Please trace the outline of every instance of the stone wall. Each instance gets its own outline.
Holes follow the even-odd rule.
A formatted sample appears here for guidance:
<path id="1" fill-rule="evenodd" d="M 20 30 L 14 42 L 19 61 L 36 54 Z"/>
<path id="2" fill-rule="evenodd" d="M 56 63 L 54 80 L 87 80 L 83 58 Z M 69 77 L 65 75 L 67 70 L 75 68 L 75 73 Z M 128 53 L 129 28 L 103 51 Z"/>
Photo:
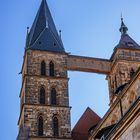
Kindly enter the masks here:
<path id="1" fill-rule="evenodd" d="M 126 114 L 126 113 L 137 99 L 140 97 L 140 72 L 138 72 L 137 75 L 135 75 L 131 81 L 131 83 L 129 83 L 125 89 L 119 94 L 114 103 L 110 108 L 106 115 L 104 117 L 102 121 L 94 132 L 93 137 L 89 138 L 93 140 L 94 140 L 94 134 L 103 128 L 109 126 L 118 122 L 119 122 L 122 117 L 121 114 L 120 102 L 121 100 L 122 107 L 122 111 L 123 115 Z M 139 128 L 140 123 L 138 120 L 137 123 L 133 123 L 136 125 L 137 124 Z M 128 136 L 130 134 L 127 134 L 128 132 L 127 130 L 126 133 Z M 122 140 L 128 140 L 126 139 L 119 139 Z M 137 139 L 131 139 L 134 140 L 139 140 Z M 123 128 L 126 129 L 126 127 Z M 131 128 L 131 125 L 130 126 Z M 133 128 L 133 125 L 132 126 Z"/>
<path id="2" fill-rule="evenodd" d="M 25 99 L 25 103 L 32 104 L 39 104 L 39 95 L 41 87 L 44 87 L 45 91 L 45 104 L 47 105 L 51 105 L 51 100 L 50 102 L 51 98 L 50 98 L 51 96 L 51 89 L 54 88 L 56 89 L 57 103 L 57 105 L 62 106 L 69 106 L 68 89 L 68 79 L 62 79 L 58 78 L 60 79 L 50 78 L 52 79 L 48 78 L 39 78 L 35 76 L 30 76 L 32 77 L 27 77 L 26 92 Z"/>
<path id="3" fill-rule="evenodd" d="M 40 75 L 41 66 L 41 62 L 44 61 L 46 64 L 46 75 L 49 76 L 49 64 L 51 61 L 54 63 L 55 69 L 54 67 L 55 71 L 55 76 L 58 77 L 67 77 L 67 73 L 66 66 L 67 65 L 66 60 L 67 56 L 66 54 L 52 53 L 41 51 L 34 51 L 28 50 L 27 55 L 27 74 L 30 75 Z"/>
<path id="4" fill-rule="evenodd" d="M 23 82 L 20 96 L 21 100 L 21 113 L 19 121 L 19 128 L 22 124 L 23 125 L 30 128 L 30 136 L 38 137 L 38 120 L 39 116 L 42 116 L 43 118 L 44 127 L 43 132 L 43 137 L 41 138 L 49 137 L 53 138 L 53 118 L 55 115 L 58 119 L 59 123 L 59 135 L 58 139 L 63 138 L 61 139 L 66 138 L 70 139 L 71 137 L 71 130 L 70 111 L 69 102 L 68 85 L 68 81 L 66 65 L 67 65 L 67 59 L 66 61 L 67 56 L 66 54 L 54 53 L 41 51 L 37 51 L 27 50 L 26 53 L 22 71 Z M 43 87 L 45 90 L 45 104 L 40 104 L 39 98 L 40 94 L 40 89 Z M 56 104 L 54 105 L 51 104 L 51 92 L 52 88 L 56 90 Z M 54 76 L 50 76 L 49 70 L 49 66 L 50 62 L 54 62 Z M 41 62 L 44 61 L 46 65 L 46 73 L 45 75 L 41 75 Z"/>
<path id="5" fill-rule="evenodd" d="M 127 129 L 120 137 L 118 140 L 140 140 L 140 115 Z"/>
<path id="6" fill-rule="evenodd" d="M 38 117 L 41 115 L 43 117 L 44 123 L 44 131 L 43 135 L 44 137 L 46 136 L 51 137 L 53 136 L 52 121 L 53 117 L 56 116 L 58 117 L 59 123 L 59 137 L 71 137 L 70 117 L 70 108 L 62 107 L 55 107 L 47 106 L 29 105 L 25 105 L 24 109 L 25 119 L 24 117 L 25 122 L 25 126 L 31 127 L 30 128 L 30 136 L 38 136 Z"/>
<path id="7" fill-rule="evenodd" d="M 122 105 L 123 113 L 125 114 L 128 110 L 130 107 L 139 96 L 140 98 L 140 73 L 139 75 L 132 84 L 129 89 L 130 90 L 127 90 L 126 94 L 123 95 L 121 101 L 122 101 Z"/>
<path id="8" fill-rule="evenodd" d="M 132 50 L 120 50 L 122 49 L 118 50 L 117 51 L 112 59 L 113 59 L 111 65 L 111 70 L 108 76 L 109 90 L 110 99 L 110 103 L 111 105 L 114 101 L 114 94 L 119 87 L 124 84 L 129 82 L 133 76 L 131 73 L 131 70 L 134 70 L 135 73 L 140 66 L 140 51 L 134 50 L 136 51 Z"/>

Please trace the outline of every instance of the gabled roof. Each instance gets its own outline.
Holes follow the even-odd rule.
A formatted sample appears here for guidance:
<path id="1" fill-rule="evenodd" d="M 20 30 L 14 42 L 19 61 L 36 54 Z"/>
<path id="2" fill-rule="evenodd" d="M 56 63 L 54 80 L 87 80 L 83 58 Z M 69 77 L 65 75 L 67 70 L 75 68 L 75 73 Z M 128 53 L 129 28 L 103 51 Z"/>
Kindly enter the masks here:
<path id="1" fill-rule="evenodd" d="M 59 36 L 57 31 L 52 17 L 46 1 L 47 0 L 42 0 L 42 2 L 38 11 L 35 19 L 28 36 L 29 38 L 28 37 L 29 43 L 28 41 L 28 46 L 25 47 L 28 48 L 35 50 L 51 51 L 60 52 L 65 52 L 62 41 L 60 36 Z"/>
<path id="2" fill-rule="evenodd" d="M 88 130 L 93 126 L 97 124 L 101 119 L 99 116 L 88 107 L 77 123 L 74 128 L 73 127 L 72 134 L 73 140 L 88 140 L 89 136 Z"/>

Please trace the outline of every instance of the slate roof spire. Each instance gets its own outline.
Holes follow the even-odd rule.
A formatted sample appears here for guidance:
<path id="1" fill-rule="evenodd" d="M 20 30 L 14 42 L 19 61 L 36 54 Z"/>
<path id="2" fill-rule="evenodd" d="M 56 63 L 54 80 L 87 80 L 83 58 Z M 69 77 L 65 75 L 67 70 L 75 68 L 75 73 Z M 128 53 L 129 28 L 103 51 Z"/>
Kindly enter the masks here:
<path id="1" fill-rule="evenodd" d="M 120 30 L 121 34 L 121 38 L 118 45 L 114 48 L 116 49 L 116 48 L 131 49 L 136 49 L 140 50 L 140 48 L 139 44 L 138 44 L 129 36 L 127 32 L 128 30 L 127 26 L 125 25 L 122 16 L 121 19 L 121 25 Z"/>
<path id="2" fill-rule="evenodd" d="M 30 31 L 29 34 L 29 45 L 25 48 L 36 50 L 48 51 L 55 52 L 65 52 L 62 41 L 58 34 L 58 33 L 49 9 L 47 4 L 46 0 L 42 0 L 40 7 L 38 11 L 35 19 L 32 26 Z"/>

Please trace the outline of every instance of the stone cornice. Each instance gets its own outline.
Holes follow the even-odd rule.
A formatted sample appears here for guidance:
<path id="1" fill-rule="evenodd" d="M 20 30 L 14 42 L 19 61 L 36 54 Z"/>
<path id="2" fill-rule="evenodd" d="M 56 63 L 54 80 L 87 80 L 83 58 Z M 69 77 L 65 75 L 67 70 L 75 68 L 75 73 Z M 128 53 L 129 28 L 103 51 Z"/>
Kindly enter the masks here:
<path id="1" fill-rule="evenodd" d="M 45 107 L 50 108 L 58 108 L 65 109 L 63 108 L 68 109 L 70 109 L 70 111 L 72 107 L 71 106 L 67 106 L 53 105 L 48 105 L 34 104 L 30 104 L 24 103 L 21 108 L 20 112 L 19 121 L 18 119 L 18 124 L 19 126 L 19 122 L 23 112 L 24 107 L 28 106 L 37 107 L 44 107 L 47 108 Z"/>

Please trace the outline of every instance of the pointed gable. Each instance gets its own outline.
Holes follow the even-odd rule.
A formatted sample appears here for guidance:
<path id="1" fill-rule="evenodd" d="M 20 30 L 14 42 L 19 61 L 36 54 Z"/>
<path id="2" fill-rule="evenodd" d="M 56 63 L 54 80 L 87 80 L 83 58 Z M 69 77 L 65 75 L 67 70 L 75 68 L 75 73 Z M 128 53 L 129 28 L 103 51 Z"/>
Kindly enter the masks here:
<path id="1" fill-rule="evenodd" d="M 92 127 L 96 125 L 97 125 L 97 124 L 101 119 L 99 116 L 88 107 L 77 123 L 73 129 L 72 132 L 73 140 L 88 140 L 89 136 L 88 130 Z"/>
<path id="2" fill-rule="evenodd" d="M 42 0 L 42 2 L 38 11 L 35 19 L 30 31 L 29 36 L 29 40 L 27 48 L 29 48 L 35 50 L 49 51 L 58 52 L 65 52 L 62 41 L 57 31 L 52 17 L 50 11 L 46 2 L 46 0 Z"/>

